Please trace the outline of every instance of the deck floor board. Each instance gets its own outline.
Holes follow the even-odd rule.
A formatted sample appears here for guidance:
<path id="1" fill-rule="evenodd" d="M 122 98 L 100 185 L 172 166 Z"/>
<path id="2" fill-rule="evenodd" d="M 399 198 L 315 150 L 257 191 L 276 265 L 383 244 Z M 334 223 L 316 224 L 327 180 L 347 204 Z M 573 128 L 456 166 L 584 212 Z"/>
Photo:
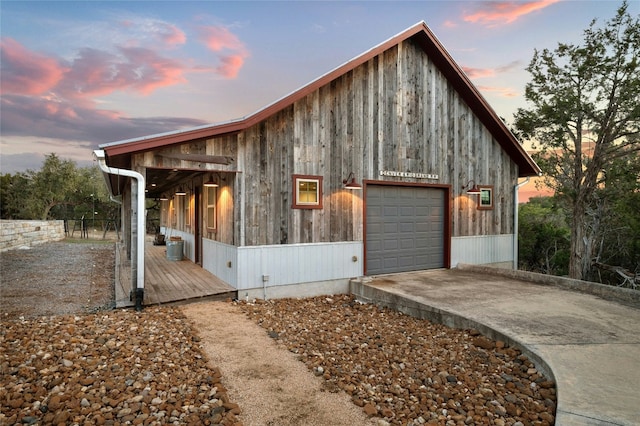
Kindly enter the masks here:
<path id="1" fill-rule="evenodd" d="M 145 288 L 143 305 L 167 304 L 228 295 L 234 293 L 235 289 L 214 275 L 189 260 L 173 261 L 166 258 L 166 246 L 154 246 L 150 240 L 145 243 Z M 116 301 L 117 306 L 121 307 L 133 305 L 128 299 L 131 284 L 129 277 L 128 283 L 121 283 L 122 291 L 118 292 L 119 296 Z M 125 279 L 130 276 L 130 266 L 127 271 L 122 271 Z"/>

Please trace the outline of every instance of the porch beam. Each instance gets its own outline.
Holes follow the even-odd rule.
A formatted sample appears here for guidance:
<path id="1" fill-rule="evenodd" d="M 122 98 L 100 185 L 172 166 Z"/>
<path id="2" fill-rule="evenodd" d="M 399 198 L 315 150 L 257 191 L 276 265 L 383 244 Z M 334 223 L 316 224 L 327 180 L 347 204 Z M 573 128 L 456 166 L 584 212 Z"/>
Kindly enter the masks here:
<path id="1" fill-rule="evenodd" d="M 235 162 L 235 158 L 228 156 L 223 156 L 200 154 L 176 153 L 171 154 L 159 154 L 163 157 L 169 159 L 206 163 L 216 164 L 227 165 L 231 164 Z"/>

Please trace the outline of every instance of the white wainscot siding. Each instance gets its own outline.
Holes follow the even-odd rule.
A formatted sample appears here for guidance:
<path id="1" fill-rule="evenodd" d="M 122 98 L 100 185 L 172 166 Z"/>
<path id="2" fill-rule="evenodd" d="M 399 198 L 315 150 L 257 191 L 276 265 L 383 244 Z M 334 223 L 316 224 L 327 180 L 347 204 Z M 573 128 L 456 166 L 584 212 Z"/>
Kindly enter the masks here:
<path id="1" fill-rule="evenodd" d="M 363 272 L 362 256 L 363 246 L 362 242 L 345 242 L 236 247 L 203 238 L 203 268 L 212 273 L 238 290 L 252 289 L 320 282 L 343 280 L 361 276 Z"/>
<path id="2" fill-rule="evenodd" d="M 238 290 L 287 285 L 342 280 L 363 276 L 363 242 L 337 242 L 335 243 L 320 243 L 238 247 L 238 263 L 239 267 L 237 285 Z"/>
<path id="3" fill-rule="evenodd" d="M 237 288 L 238 252 L 238 247 L 222 243 L 208 239 L 203 239 L 203 262 L 202 267 L 235 288 Z"/>
<path id="4" fill-rule="evenodd" d="M 513 234 L 503 234 L 501 235 L 452 237 L 451 242 L 451 264 L 453 268 L 459 263 L 486 265 L 489 264 L 494 264 L 498 266 L 511 267 L 513 260 Z"/>

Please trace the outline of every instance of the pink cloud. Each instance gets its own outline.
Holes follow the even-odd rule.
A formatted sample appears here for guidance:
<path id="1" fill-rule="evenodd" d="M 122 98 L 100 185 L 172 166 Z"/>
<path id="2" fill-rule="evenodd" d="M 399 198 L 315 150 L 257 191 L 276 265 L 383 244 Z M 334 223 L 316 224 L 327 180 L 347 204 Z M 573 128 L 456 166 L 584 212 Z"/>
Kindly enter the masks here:
<path id="1" fill-rule="evenodd" d="M 467 22 L 478 23 L 485 25 L 492 26 L 504 23 L 508 24 L 513 22 L 521 17 L 531 13 L 545 8 L 559 1 L 560 0 L 536 0 L 538 1 L 522 2 L 515 1 L 505 2 L 481 2 L 480 10 L 471 14 L 466 14 L 462 19 Z"/>
<path id="2" fill-rule="evenodd" d="M 466 73 L 468 77 L 472 79 L 490 77 L 495 76 L 495 70 L 490 68 L 479 68 L 467 67 L 463 67 L 463 71 Z"/>
<path id="3" fill-rule="evenodd" d="M 168 46 L 173 46 L 183 44 L 186 42 L 186 36 L 184 32 L 173 24 L 163 23 L 158 26 L 157 33 L 158 37 Z"/>
<path id="4" fill-rule="evenodd" d="M 480 78 L 493 77 L 501 73 L 505 73 L 517 68 L 521 66 L 520 61 L 513 61 L 505 65 L 495 68 L 483 68 L 463 67 L 463 71 L 466 73 L 469 78 L 476 79 Z"/>
<path id="5" fill-rule="evenodd" d="M 216 68 L 216 72 L 226 78 L 235 78 L 239 72 L 243 65 L 245 60 L 249 55 L 245 45 L 239 40 L 237 36 L 224 27 L 216 26 L 212 27 L 200 27 L 200 40 L 212 51 L 218 53 L 221 64 Z"/>
<path id="6" fill-rule="evenodd" d="M 1 92 L 4 94 L 8 93 L 17 94 L 29 94 L 34 95 L 44 93 L 54 87 L 63 77 L 65 70 L 55 59 L 30 51 L 14 40 L 10 38 L 3 38 L 0 42 L 0 61 L 2 65 L 2 79 Z"/>
<path id="7" fill-rule="evenodd" d="M 216 68 L 216 72 L 226 78 L 232 79 L 237 77 L 237 75 L 242 67 L 244 63 L 244 57 L 238 54 L 236 55 L 224 56 L 220 58 L 222 64 Z"/>
<path id="8" fill-rule="evenodd" d="M 455 28 L 458 26 L 456 22 L 449 20 L 447 20 L 443 22 L 443 26 L 446 28 Z"/>
<path id="9" fill-rule="evenodd" d="M 162 57 L 152 50 L 144 48 L 123 48 L 122 51 L 128 61 L 122 65 L 122 69 L 132 78 L 129 82 L 130 86 L 143 94 L 148 94 L 160 88 L 186 82 L 184 75 L 188 69 L 179 62 L 171 59 Z"/>
<path id="10" fill-rule="evenodd" d="M 91 105 L 86 106 L 78 102 L 50 97 L 32 96 L 6 95 L 0 98 L 2 113 L 0 117 L 0 126 L 5 136 L 25 136 L 64 140 L 67 144 L 94 144 L 118 140 L 205 124 L 202 120 L 177 117 L 145 117 L 139 118 L 127 116 L 118 111 L 97 109 Z"/>
<path id="11" fill-rule="evenodd" d="M 178 26 L 166 22 L 152 19 L 127 19 L 119 22 L 119 25 L 132 34 L 132 37 L 128 44 L 134 46 L 151 42 L 157 45 L 158 40 L 166 47 L 171 47 L 187 43 L 187 38 L 184 32 Z"/>
<path id="12" fill-rule="evenodd" d="M 510 88 L 499 87 L 489 86 L 478 86 L 478 89 L 482 92 L 489 92 L 494 93 L 501 97 L 510 98 L 521 96 L 518 92 Z"/>
<path id="13" fill-rule="evenodd" d="M 237 51 L 241 51 L 245 50 L 244 44 L 238 39 L 236 35 L 232 33 L 226 28 L 218 26 L 213 27 L 200 27 L 200 37 L 207 47 L 212 50 L 218 52 L 227 49 Z"/>
<path id="14" fill-rule="evenodd" d="M 118 91 L 134 90 L 146 96 L 157 89 L 185 82 L 185 73 L 191 70 L 178 61 L 163 57 L 156 52 L 146 48 L 128 47 L 119 48 L 119 54 L 110 53 L 99 49 L 85 48 L 79 51 L 78 56 L 64 66 L 55 59 L 30 51 L 14 40 L 10 39 L 2 39 L 1 49 L 2 71 L 2 94 L 39 95 L 50 93 L 63 98 L 73 98 L 77 102 L 93 103 L 92 97 L 105 95 Z M 232 70 L 232 64 L 224 64 L 227 69 Z"/>
<path id="15" fill-rule="evenodd" d="M 83 98 L 89 100 L 96 96 L 102 96 L 118 91 L 124 91 L 132 89 L 144 95 L 149 94 L 157 89 L 185 82 L 184 74 L 189 70 L 178 61 L 163 57 L 150 49 L 137 47 L 121 47 L 118 55 L 95 49 L 86 48 L 81 50 L 78 55 L 69 66 L 69 70 L 58 88 L 63 95 L 77 99 Z"/>

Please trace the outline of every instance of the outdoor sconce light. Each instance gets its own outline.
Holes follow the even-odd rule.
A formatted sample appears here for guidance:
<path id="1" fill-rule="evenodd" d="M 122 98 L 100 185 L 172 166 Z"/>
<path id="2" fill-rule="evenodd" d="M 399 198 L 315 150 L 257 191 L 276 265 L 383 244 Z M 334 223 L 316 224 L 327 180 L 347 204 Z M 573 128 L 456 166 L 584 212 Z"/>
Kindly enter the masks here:
<path id="1" fill-rule="evenodd" d="M 211 175 L 208 180 L 204 184 L 205 187 L 217 187 L 219 186 L 213 179 Z"/>
<path id="2" fill-rule="evenodd" d="M 344 188 L 346 189 L 357 190 L 362 189 L 362 185 L 356 182 L 353 171 L 352 171 L 344 181 L 343 179 Z"/>
<path id="3" fill-rule="evenodd" d="M 183 190 L 182 187 L 178 187 L 180 188 L 175 192 L 175 195 L 181 196 L 185 196 L 186 195 L 186 191 Z"/>
<path id="4" fill-rule="evenodd" d="M 477 195 L 481 193 L 480 189 L 479 189 L 474 180 L 470 180 L 464 187 L 463 185 L 463 190 L 467 188 L 467 194 L 473 195 Z"/>

